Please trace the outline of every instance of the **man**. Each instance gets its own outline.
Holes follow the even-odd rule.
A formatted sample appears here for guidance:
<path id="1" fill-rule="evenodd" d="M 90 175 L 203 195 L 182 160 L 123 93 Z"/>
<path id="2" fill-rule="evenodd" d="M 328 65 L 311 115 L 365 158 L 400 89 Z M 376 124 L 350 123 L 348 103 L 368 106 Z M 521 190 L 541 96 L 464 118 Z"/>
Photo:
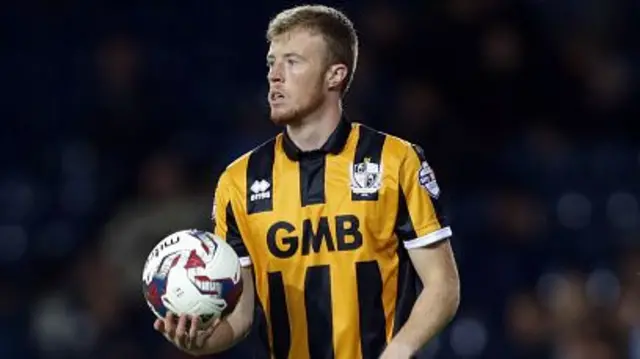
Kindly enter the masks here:
<path id="1" fill-rule="evenodd" d="M 214 201 L 215 233 L 228 241 L 238 253 L 243 268 L 244 292 L 235 311 L 207 331 L 197 332 L 186 317 L 157 320 L 154 326 L 182 350 L 197 356 L 223 351 L 243 339 L 252 325 L 255 293 L 267 321 L 266 346 L 273 357 L 279 359 L 334 358 L 338 359 L 409 358 L 438 333 L 456 313 L 459 300 L 459 279 L 449 240 L 451 230 L 438 215 L 437 202 L 440 191 L 432 171 L 419 148 L 400 139 L 345 120 L 340 102 L 353 79 L 357 56 L 357 38 L 352 23 L 339 11 L 325 6 L 302 6 L 280 12 L 270 23 L 267 34 L 270 46 L 267 58 L 271 120 L 285 127 L 285 132 L 231 163 L 219 179 Z M 416 274 L 426 289 L 415 294 Z"/>

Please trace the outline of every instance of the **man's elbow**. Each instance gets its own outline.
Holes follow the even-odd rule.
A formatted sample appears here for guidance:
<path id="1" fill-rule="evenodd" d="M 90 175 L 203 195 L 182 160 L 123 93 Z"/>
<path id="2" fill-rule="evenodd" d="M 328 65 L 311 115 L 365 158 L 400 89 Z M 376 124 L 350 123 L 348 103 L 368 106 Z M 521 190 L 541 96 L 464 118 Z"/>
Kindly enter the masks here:
<path id="1" fill-rule="evenodd" d="M 442 317 L 448 322 L 453 319 L 459 309 L 461 298 L 460 280 L 456 269 L 455 267 L 450 269 L 441 271 L 437 274 L 432 274 L 426 282 L 424 286 L 428 293 L 430 292 L 439 298 L 437 300 L 439 304 Z"/>
<path id="2" fill-rule="evenodd" d="M 448 294 L 449 310 L 449 319 L 453 319 L 459 309 L 461 298 L 460 281 L 458 277 L 456 277 L 455 280 L 450 281 L 450 293 Z"/>

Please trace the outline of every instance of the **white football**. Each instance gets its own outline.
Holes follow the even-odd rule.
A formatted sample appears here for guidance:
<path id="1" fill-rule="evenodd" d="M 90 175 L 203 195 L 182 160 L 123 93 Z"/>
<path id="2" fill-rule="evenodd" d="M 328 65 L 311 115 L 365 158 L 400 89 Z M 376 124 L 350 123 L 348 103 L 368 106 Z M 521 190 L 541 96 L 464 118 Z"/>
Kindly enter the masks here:
<path id="1" fill-rule="evenodd" d="M 200 316 L 200 324 L 205 326 L 212 320 L 223 317 L 233 311 L 241 295 L 243 286 L 239 258 L 229 244 L 214 234 L 198 230 L 184 230 L 172 234 L 162 239 L 152 250 L 144 266 L 143 275 L 143 291 L 147 304 L 157 317 L 162 318 L 169 312 L 180 315 Z"/>

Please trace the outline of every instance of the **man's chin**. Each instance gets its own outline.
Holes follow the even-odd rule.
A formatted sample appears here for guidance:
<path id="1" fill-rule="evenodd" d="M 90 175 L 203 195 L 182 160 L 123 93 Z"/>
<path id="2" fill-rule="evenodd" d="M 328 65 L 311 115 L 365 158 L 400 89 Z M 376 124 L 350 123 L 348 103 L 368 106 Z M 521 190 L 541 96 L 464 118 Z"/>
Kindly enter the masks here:
<path id="1" fill-rule="evenodd" d="M 295 122 L 297 118 L 296 114 L 293 112 L 288 112 L 272 111 L 270 116 L 273 123 L 277 125 L 286 125 Z"/>

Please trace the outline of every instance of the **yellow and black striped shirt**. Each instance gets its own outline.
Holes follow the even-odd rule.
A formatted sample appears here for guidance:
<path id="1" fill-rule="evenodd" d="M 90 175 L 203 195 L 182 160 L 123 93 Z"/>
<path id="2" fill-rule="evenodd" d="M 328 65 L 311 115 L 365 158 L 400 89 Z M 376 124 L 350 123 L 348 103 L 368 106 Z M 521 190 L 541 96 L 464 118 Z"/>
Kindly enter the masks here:
<path id="1" fill-rule="evenodd" d="M 228 241 L 239 255 L 243 266 L 253 266 L 257 295 L 266 317 L 268 345 L 272 357 L 278 359 L 376 359 L 394 334 L 407 319 L 416 297 L 416 276 L 407 254 L 407 249 L 425 246 L 451 237 L 451 230 L 445 223 L 437 206 L 440 189 L 421 149 L 403 140 L 344 119 L 321 150 L 302 153 L 284 132 L 230 164 L 219 179 L 214 202 L 215 233 Z"/>

